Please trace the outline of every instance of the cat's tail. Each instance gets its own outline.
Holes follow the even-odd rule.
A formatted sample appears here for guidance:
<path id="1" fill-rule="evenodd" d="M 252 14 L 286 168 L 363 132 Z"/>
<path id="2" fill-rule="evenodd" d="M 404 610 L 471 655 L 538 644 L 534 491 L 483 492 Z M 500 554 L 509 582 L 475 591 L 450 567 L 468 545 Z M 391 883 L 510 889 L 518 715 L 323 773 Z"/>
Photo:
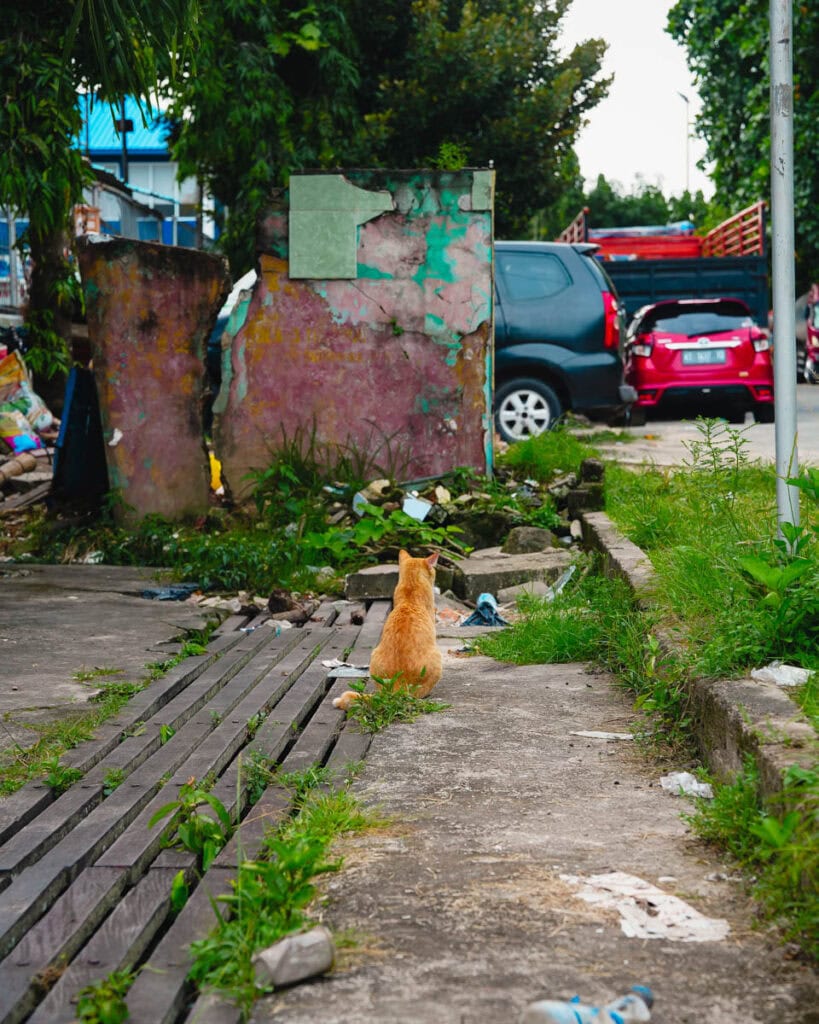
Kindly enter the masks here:
<path id="1" fill-rule="evenodd" d="M 333 706 L 346 711 L 351 706 L 353 702 L 361 699 L 368 700 L 370 695 L 360 693 L 355 691 L 347 690 L 338 697 L 333 700 Z"/>

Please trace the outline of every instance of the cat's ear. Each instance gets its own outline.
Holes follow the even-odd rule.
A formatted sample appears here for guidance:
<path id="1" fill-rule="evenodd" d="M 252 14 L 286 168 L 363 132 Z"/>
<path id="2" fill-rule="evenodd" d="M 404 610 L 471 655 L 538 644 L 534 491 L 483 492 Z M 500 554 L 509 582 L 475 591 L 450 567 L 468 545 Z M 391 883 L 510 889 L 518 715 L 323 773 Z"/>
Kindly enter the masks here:
<path id="1" fill-rule="evenodd" d="M 398 559 L 399 565 L 403 564 L 405 561 L 411 557 L 407 551 L 403 549 L 400 549 Z"/>
<path id="2" fill-rule="evenodd" d="M 439 554 L 438 552 L 435 552 L 426 558 L 426 563 L 430 568 L 434 568 L 436 565 L 438 560 Z"/>

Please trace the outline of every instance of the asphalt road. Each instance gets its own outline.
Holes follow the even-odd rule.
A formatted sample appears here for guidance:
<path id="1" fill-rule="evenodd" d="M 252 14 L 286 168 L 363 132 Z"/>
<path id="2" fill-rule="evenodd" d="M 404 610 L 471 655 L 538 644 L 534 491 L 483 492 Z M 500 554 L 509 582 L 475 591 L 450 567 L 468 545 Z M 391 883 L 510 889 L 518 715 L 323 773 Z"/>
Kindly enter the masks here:
<path id="1" fill-rule="evenodd" d="M 616 455 L 618 461 L 630 464 L 646 462 L 667 466 L 682 464 L 691 458 L 686 444 L 700 439 L 702 435 L 693 420 L 651 420 L 643 427 L 622 428 L 632 437 L 631 441 L 618 443 L 612 446 L 597 446 Z M 799 465 L 819 467 L 819 387 L 801 383 L 796 390 L 797 416 L 797 446 Z M 747 440 L 746 453 L 751 460 L 776 463 L 776 424 L 757 424 L 749 413 L 744 427 L 728 425 L 731 430 L 743 430 L 743 437 Z"/>

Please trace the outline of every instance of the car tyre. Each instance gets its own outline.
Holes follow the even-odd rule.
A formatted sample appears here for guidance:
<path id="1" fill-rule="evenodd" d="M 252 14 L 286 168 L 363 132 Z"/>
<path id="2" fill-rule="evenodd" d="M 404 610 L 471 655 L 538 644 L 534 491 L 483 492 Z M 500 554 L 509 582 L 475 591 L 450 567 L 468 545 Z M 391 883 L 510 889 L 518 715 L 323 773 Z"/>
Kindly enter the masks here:
<path id="1" fill-rule="evenodd" d="M 553 427 L 563 414 L 562 404 L 553 389 L 546 384 L 534 378 L 519 378 L 506 383 L 497 389 L 495 396 L 495 425 L 498 433 L 505 442 L 512 443 L 542 434 Z"/>
<path id="2" fill-rule="evenodd" d="M 755 421 L 759 423 L 773 423 L 775 420 L 775 409 L 773 403 L 759 404 L 753 410 Z"/>

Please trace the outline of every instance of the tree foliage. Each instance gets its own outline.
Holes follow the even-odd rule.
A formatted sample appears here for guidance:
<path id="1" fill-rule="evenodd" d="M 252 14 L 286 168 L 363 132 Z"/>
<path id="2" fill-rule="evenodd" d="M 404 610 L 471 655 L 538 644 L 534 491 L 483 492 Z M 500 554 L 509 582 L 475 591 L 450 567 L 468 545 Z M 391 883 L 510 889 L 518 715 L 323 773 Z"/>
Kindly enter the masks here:
<path id="1" fill-rule="evenodd" d="M 497 170 L 496 225 L 498 235 L 527 232 L 533 212 L 554 203 L 579 177 L 573 146 L 586 114 L 606 95 L 610 80 L 600 76 L 605 43 L 590 39 L 562 57 L 558 47 L 560 24 L 571 0 L 543 4 L 530 0 L 382 0 L 375 12 L 369 0 L 315 0 L 306 8 L 297 0 L 205 0 L 196 59 L 198 72 L 187 80 L 171 109 L 177 123 L 173 150 L 183 174 L 197 175 L 228 212 L 226 245 L 235 275 L 252 262 L 253 223 L 275 186 L 285 185 L 292 170 L 341 166 L 443 166 L 453 160 L 462 165 L 487 166 L 491 160 Z"/>
<path id="2" fill-rule="evenodd" d="M 718 196 L 730 196 L 733 212 L 770 195 L 770 49 L 768 0 L 745 0 L 740 5 L 730 0 L 678 0 L 669 12 L 668 31 L 687 51 L 688 64 L 695 75 L 702 106 L 695 128 L 707 144 L 706 160 L 713 163 L 712 175 Z M 794 138 L 794 193 L 798 291 L 819 274 L 819 162 L 816 158 L 815 128 L 819 120 L 819 5 L 799 0 L 793 6 Z"/>
<path id="3" fill-rule="evenodd" d="M 527 232 L 534 212 L 552 205 L 578 177 L 573 148 L 586 114 L 605 97 L 611 80 L 600 76 L 605 44 L 599 39 L 578 44 L 565 58 L 559 50 L 561 20 L 571 0 L 558 0 L 550 5 L 521 0 L 393 0 L 388 4 L 385 24 L 372 18 L 366 2 L 353 2 L 350 17 L 360 46 L 362 87 L 358 102 L 364 125 L 354 154 L 377 164 L 400 166 L 428 166 L 444 143 L 454 143 L 471 166 L 494 164 L 497 171 L 496 233 L 501 237 Z"/>
<path id="4" fill-rule="evenodd" d="M 221 240 L 236 276 L 252 264 L 256 218 L 275 188 L 286 184 L 289 173 L 297 168 L 330 166 L 338 160 L 337 142 L 352 131 L 352 96 L 359 79 L 352 56 L 353 46 L 341 0 L 316 0 L 308 6 L 299 0 L 203 0 L 195 66 L 174 92 L 168 114 L 174 125 L 171 136 L 172 151 L 180 166 L 180 176 L 196 176 L 221 206 L 216 216 L 225 232 Z M 225 224 L 224 206 L 230 211 Z"/>
<path id="5" fill-rule="evenodd" d="M 0 109 L 0 206 L 28 217 L 27 243 L 33 262 L 28 321 L 40 350 L 31 357 L 34 367 L 53 370 L 65 368 L 73 277 L 69 263 L 71 240 L 70 216 L 73 204 L 81 200 L 87 170 L 73 141 L 82 124 L 77 104 L 77 89 L 100 90 L 111 103 L 132 92 L 146 97 L 155 92 L 159 80 L 172 74 L 177 57 L 183 59 L 192 37 L 184 34 L 194 26 L 195 0 L 77 0 L 63 5 L 46 0 L 29 0 L 24 4 L 4 6 L 4 34 L 0 42 L 0 88 L 4 101 Z M 36 358 L 50 352 L 52 359 Z"/>

